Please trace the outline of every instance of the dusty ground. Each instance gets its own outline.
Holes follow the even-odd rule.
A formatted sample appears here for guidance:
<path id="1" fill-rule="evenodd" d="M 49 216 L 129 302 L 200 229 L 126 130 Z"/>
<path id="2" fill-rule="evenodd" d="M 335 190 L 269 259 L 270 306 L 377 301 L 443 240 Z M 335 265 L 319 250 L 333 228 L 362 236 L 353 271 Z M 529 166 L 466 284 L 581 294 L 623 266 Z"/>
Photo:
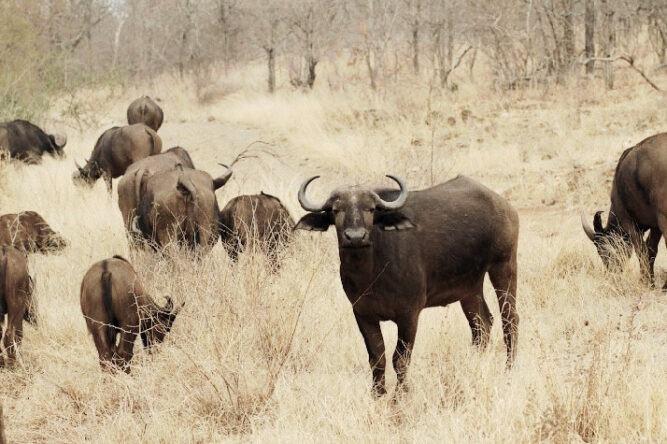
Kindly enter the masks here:
<path id="1" fill-rule="evenodd" d="M 73 243 L 61 256 L 31 256 L 30 265 L 37 282 L 40 326 L 26 328 L 20 366 L 0 372 L 0 389 L 11 442 L 150 441 L 396 441 L 664 441 L 667 437 L 667 346 L 665 294 L 641 287 L 634 257 L 621 275 L 608 275 L 580 228 L 579 212 L 606 209 L 613 168 L 623 149 L 654 133 L 667 130 L 666 98 L 629 77 L 619 80 L 619 90 L 606 93 L 595 80 L 552 90 L 499 94 L 463 84 L 458 93 L 429 96 L 428 89 L 400 84 L 388 92 L 372 93 L 360 85 L 341 90 L 324 86 L 309 94 L 282 90 L 272 97 L 256 91 L 239 75 L 202 103 L 191 85 L 164 78 L 140 90 L 84 92 L 77 100 L 100 104 L 64 116 L 55 110 L 45 124 L 69 128 L 68 160 L 45 159 L 41 166 L 2 165 L 0 212 L 34 209 Z M 165 148 L 180 144 L 190 151 L 196 165 L 214 175 L 255 140 L 251 152 L 260 157 L 238 161 L 233 178 L 217 195 L 221 205 L 237 194 L 264 191 L 279 196 L 295 218 L 302 214 L 295 197 L 298 184 L 308 175 L 323 174 L 313 186 L 313 200 L 324 196 L 332 186 L 349 182 L 380 183 L 387 172 L 402 176 L 416 189 L 461 174 L 472 175 L 509 199 L 521 213 L 519 307 L 521 318 L 519 356 L 513 371 L 505 372 L 499 321 L 494 325 L 492 343 L 485 354 L 470 347 L 470 332 L 458 305 L 423 312 L 410 374 L 411 392 L 399 403 L 372 400 L 368 393 L 370 378 L 365 349 L 337 275 L 338 262 L 334 234 L 299 234 L 278 275 L 269 275 L 262 256 L 247 255 L 233 265 L 219 246 L 200 263 L 182 255 L 169 259 L 128 252 L 115 193 L 110 197 L 101 182 L 91 189 L 75 188 L 70 179 L 74 159 L 87 158 L 100 131 L 124 120 L 125 105 L 144 91 L 161 98 L 167 121 L 160 132 Z M 151 357 L 137 346 L 132 376 L 102 374 L 79 307 L 77 287 L 90 264 L 113 254 L 129 255 L 155 298 L 168 294 L 187 305 L 165 344 Z M 662 243 L 657 266 L 659 283 L 667 279 L 667 253 Z M 389 353 L 395 344 L 395 326 L 383 326 Z M 498 305 L 488 283 L 486 298 L 497 320 Z M 396 378 L 389 372 L 390 391 Z"/>

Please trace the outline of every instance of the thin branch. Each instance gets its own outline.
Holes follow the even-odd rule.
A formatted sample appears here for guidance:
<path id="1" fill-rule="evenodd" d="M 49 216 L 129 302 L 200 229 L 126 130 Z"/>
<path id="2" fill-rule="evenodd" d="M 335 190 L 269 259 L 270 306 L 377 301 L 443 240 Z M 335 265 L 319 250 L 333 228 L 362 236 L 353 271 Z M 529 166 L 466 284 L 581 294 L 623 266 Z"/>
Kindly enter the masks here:
<path id="1" fill-rule="evenodd" d="M 615 57 L 595 57 L 587 58 L 579 63 L 585 64 L 590 61 L 594 61 L 613 62 L 619 60 L 625 61 L 634 70 L 641 75 L 644 80 L 654 89 L 658 91 L 665 91 L 648 78 L 646 74 L 635 65 L 633 57 L 628 55 L 622 55 Z"/>

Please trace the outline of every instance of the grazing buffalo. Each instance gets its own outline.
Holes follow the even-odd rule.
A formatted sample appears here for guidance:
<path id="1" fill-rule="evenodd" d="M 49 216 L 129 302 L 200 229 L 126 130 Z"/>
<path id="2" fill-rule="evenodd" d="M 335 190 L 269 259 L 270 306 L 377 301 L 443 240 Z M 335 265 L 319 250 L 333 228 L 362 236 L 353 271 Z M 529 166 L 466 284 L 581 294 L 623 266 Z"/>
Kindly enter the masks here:
<path id="1" fill-rule="evenodd" d="M 233 260 L 237 259 L 239 253 L 249 246 L 256 242 L 256 246 L 265 250 L 271 260 L 275 260 L 278 247 L 290 239 L 294 222 L 288 211 L 278 198 L 262 192 L 258 195 L 244 195 L 236 197 L 229 201 L 220 214 L 220 227 L 221 239 L 229 255 Z"/>
<path id="2" fill-rule="evenodd" d="M 136 273 L 131 264 L 119 255 L 93 264 L 82 280 L 80 299 L 82 312 L 98 352 L 100 364 L 103 369 L 119 369 L 129 373 L 136 335 L 140 334 L 144 347 L 150 349 L 153 345 L 161 343 L 170 330 L 181 307 L 174 308 L 173 303 L 168 296 L 165 307 L 159 307 L 144 290 Z"/>
<path id="3" fill-rule="evenodd" d="M 118 203 L 127 231 L 131 232 L 131 225 L 141 196 L 142 190 L 147 180 L 154 175 L 160 172 L 173 169 L 180 165 L 183 168 L 194 169 L 194 165 L 187 151 L 181 147 L 173 147 L 163 153 L 150 156 L 140 160 L 130 165 L 121 179 L 118 184 Z"/>
<path id="4" fill-rule="evenodd" d="M 64 156 L 63 149 L 67 141 L 66 135 L 57 133 L 53 134 L 47 134 L 41 129 L 35 125 L 25 120 L 16 120 L 9 122 L 0 123 L 0 152 L 5 150 L 9 152 L 10 157 L 31 164 L 35 164 L 41 162 L 41 158 L 44 153 L 48 153 L 53 156 L 60 157 Z"/>
<path id="5" fill-rule="evenodd" d="M 129 106 L 127 110 L 127 116 L 128 124 L 131 125 L 138 123 L 142 123 L 148 126 L 157 132 L 163 121 L 163 111 L 149 96 L 143 96 L 133 101 Z"/>
<path id="6" fill-rule="evenodd" d="M 32 281 L 29 275 L 25 254 L 12 247 L 4 245 L 0 247 L 0 337 L 2 337 L 2 324 L 7 314 L 7 327 L 4 332 L 3 348 L 7 353 L 7 363 L 11 366 L 15 361 L 17 349 L 22 339 L 23 320 L 34 323 L 32 300 Z M 4 366 L 2 351 L 0 349 L 0 367 Z"/>
<path id="7" fill-rule="evenodd" d="M 602 225 L 601 210 L 595 213 L 592 229 L 582 214 L 582 225 L 586 234 L 594 244 L 605 266 L 610 269 L 619 269 L 623 262 L 631 256 L 633 248 L 637 254 L 643 278 L 654 285 L 654 265 L 661 237 L 667 232 L 667 133 L 661 133 L 648 138 L 623 152 L 616 167 L 611 193 L 611 204 L 606 226 Z M 644 233 L 650 230 L 648 237 L 644 242 Z M 667 292 L 667 281 L 662 289 Z"/>
<path id="8" fill-rule="evenodd" d="M 149 242 L 154 248 L 164 246 L 174 241 L 192 248 L 199 247 L 210 248 L 217 242 L 219 235 L 219 208 L 214 191 L 223 186 L 233 174 L 230 168 L 220 177 L 213 180 L 208 173 L 198 170 L 176 168 L 178 169 L 160 172 L 147 180 L 138 205 L 137 214 L 134 219 L 132 228 L 134 236 L 141 237 Z"/>
<path id="9" fill-rule="evenodd" d="M 39 214 L 33 211 L 27 211 L 16 214 L 7 214 L 0 216 L 0 245 L 7 245 L 12 246 L 26 253 L 33 252 L 47 253 L 62 250 L 68 246 L 69 242 L 55 232 Z"/>
<path id="10" fill-rule="evenodd" d="M 123 175 L 129 166 L 136 161 L 161 152 L 162 148 L 162 141 L 155 131 L 143 124 L 136 124 L 122 127 L 114 127 L 105 131 L 99 138 L 96 143 L 90 158 L 84 167 L 77 165 L 78 171 L 74 173 L 73 178 L 75 182 L 83 182 L 91 185 L 102 176 L 111 191 L 112 179 Z"/>
<path id="11" fill-rule="evenodd" d="M 504 338 L 510 364 L 515 356 L 519 317 L 516 311 L 518 214 L 506 200 L 474 180 L 461 176 L 428 189 L 409 192 L 401 179 L 389 176 L 400 185 L 400 190 L 373 190 L 358 185 L 334 190 L 323 204 L 312 204 L 306 197 L 306 187 L 316 176 L 303 182 L 298 195 L 301 206 L 310 212 L 298 222 L 296 229 L 326 231 L 333 224 L 337 233 L 340 261 L 340 276 L 345 293 L 352 304 L 357 323 L 365 342 L 373 375 L 373 393 L 378 396 L 385 393 L 385 349 L 379 321 L 393 320 L 398 326 L 398 342 L 393 358 L 399 388 L 403 386 L 415 339 L 419 315 L 422 309 L 435 306 L 444 306 L 459 301 L 472 331 L 473 344 L 486 345 L 493 320 L 483 296 L 483 282 L 487 271 L 496 292 L 501 310 Z"/>

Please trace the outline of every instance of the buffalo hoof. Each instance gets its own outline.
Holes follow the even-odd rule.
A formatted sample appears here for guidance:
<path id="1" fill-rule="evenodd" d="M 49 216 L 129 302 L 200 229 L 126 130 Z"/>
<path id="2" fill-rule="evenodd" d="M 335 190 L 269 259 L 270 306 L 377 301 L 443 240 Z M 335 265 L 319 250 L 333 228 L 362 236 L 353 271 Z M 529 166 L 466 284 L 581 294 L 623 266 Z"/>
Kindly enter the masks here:
<path id="1" fill-rule="evenodd" d="M 371 394 L 374 399 L 378 399 L 387 394 L 386 387 L 378 385 L 374 385 L 371 390 Z"/>

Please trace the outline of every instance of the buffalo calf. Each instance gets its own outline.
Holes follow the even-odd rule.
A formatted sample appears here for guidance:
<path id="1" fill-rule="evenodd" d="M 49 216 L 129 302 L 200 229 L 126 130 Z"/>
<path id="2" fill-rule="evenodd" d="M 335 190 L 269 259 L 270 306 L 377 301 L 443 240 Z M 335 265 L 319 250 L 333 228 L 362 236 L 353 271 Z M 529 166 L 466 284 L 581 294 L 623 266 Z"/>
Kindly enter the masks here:
<path id="1" fill-rule="evenodd" d="M 400 190 L 373 190 L 359 185 L 335 189 L 324 203 L 314 205 L 306 197 L 306 187 L 316 176 L 302 183 L 298 196 L 301 206 L 309 212 L 297 224 L 296 229 L 326 231 L 332 224 L 336 230 L 339 249 L 341 282 L 352 308 L 367 349 L 373 377 L 373 392 L 377 395 L 385 394 L 385 348 L 379 322 L 391 320 L 398 326 L 398 342 L 393 357 L 399 388 L 403 385 L 414 344 L 420 312 L 425 308 L 460 302 L 471 329 L 474 344 L 483 345 L 487 343 L 493 320 L 483 295 L 483 283 L 487 272 L 496 291 L 501 311 L 502 323 L 509 364 L 515 357 L 519 318 L 516 311 L 518 214 L 506 200 L 474 180 L 461 176 L 436 186 L 418 191 L 409 191 L 400 179 L 388 176 L 398 183 Z"/>
<path id="2" fill-rule="evenodd" d="M 246 195 L 238 196 L 230 200 L 220 213 L 220 227 L 221 239 L 230 257 L 235 261 L 240 252 L 250 245 L 264 249 L 271 260 L 275 262 L 277 249 L 291 237 L 294 222 L 288 211 L 277 197 L 262 192 L 258 195 Z"/>
<path id="3" fill-rule="evenodd" d="M 24 319 L 32 323 L 34 322 L 32 299 L 32 282 L 29 274 L 25 255 L 13 247 L 2 245 L 0 249 L 0 339 L 3 335 L 2 326 L 6 314 L 7 316 L 7 326 L 4 330 L 4 339 L 2 346 L 7 354 L 7 363 L 11 366 L 15 362 L 17 349 L 22 339 L 23 323 Z M 0 350 L 0 367 L 4 365 L 2 350 Z"/>
<path id="4" fill-rule="evenodd" d="M 161 343 L 170 330 L 181 307 L 174 308 L 170 297 L 164 307 L 159 307 L 144 290 L 135 271 L 129 262 L 119 255 L 94 264 L 86 273 L 81 284 L 80 302 L 83 315 L 98 352 L 101 368 L 121 369 L 129 374 L 136 336 L 140 334 L 144 347 L 150 349 L 153 345 Z"/>

